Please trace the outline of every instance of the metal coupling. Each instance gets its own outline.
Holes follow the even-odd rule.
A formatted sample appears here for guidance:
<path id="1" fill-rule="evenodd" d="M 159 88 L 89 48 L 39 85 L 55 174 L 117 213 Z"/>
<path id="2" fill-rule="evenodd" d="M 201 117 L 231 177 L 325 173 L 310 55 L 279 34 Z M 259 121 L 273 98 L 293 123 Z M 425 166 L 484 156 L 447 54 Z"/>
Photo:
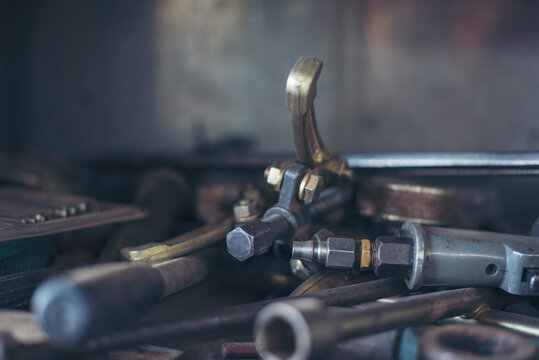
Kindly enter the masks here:
<path id="1" fill-rule="evenodd" d="M 329 230 L 322 229 L 314 235 L 312 240 L 304 241 L 294 241 L 292 251 L 292 259 L 297 259 L 324 264 L 329 268 L 350 269 L 356 267 L 363 269 L 369 269 L 372 265 L 372 250 L 371 242 L 367 239 L 356 240 L 358 239 L 335 237 Z"/>

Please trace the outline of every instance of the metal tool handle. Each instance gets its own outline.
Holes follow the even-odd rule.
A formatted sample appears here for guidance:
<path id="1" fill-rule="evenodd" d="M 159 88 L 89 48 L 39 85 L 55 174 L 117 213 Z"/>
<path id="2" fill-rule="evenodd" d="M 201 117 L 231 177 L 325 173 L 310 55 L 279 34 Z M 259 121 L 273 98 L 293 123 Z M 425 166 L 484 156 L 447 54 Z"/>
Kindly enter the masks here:
<path id="1" fill-rule="evenodd" d="M 204 279 L 209 272 L 211 260 L 216 251 L 209 249 L 196 255 L 175 259 L 153 266 L 136 265 L 128 263 L 111 263 L 80 268 L 50 279 L 38 288 L 32 300 L 32 309 L 41 325 L 55 343 L 68 348 L 78 345 L 89 339 L 122 327 L 137 319 L 155 305 L 164 297 L 194 284 Z"/>

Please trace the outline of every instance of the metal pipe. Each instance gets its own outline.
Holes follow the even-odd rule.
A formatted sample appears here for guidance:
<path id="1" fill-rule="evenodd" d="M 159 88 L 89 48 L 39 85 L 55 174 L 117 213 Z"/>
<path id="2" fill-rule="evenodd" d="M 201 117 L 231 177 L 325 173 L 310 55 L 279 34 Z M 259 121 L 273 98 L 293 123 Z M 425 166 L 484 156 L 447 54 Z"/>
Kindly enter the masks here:
<path id="1" fill-rule="evenodd" d="M 520 333 L 539 338 L 539 318 L 503 311 L 487 308 L 475 314 L 474 319 L 480 322 L 490 324 L 497 325 Z"/>
<path id="2" fill-rule="evenodd" d="M 221 347 L 221 351 L 223 359 L 254 359 L 258 358 L 258 354 L 256 350 L 255 344 L 251 342 L 246 342 L 240 343 L 224 343 Z"/>
<path id="3" fill-rule="evenodd" d="M 355 337 L 418 324 L 431 322 L 439 319 L 472 313 L 485 304 L 494 305 L 507 300 L 507 296 L 488 289 L 465 288 L 408 297 L 389 302 L 368 304 L 357 309 L 338 309 L 328 308 L 314 299 L 293 300 L 272 304 L 263 309 L 256 318 L 254 334 L 258 351 L 264 359 L 292 359 L 297 360 L 323 356 L 338 341 Z"/>
<path id="4" fill-rule="evenodd" d="M 343 155 L 349 167 L 354 168 L 368 169 L 393 168 L 427 168 L 468 167 L 514 168 L 524 167 L 533 168 L 539 168 L 539 153 L 535 152 L 507 152 L 503 153 L 487 152 L 438 152 L 408 153 L 400 152 L 398 153 L 375 153 L 355 154 Z"/>

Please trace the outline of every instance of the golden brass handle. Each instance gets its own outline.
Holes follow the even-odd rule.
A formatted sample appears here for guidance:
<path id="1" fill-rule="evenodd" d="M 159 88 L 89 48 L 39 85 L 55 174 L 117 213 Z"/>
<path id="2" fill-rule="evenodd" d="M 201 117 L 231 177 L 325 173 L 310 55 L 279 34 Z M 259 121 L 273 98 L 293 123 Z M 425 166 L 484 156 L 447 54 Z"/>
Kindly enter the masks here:
<path id="1" fill-rule="evenodd" d="M 291 121 L 294 143 L 298 160 L 312 167 L 320 167 L 340 176 L 351 176 L 351 172 L 348 168 L 345 161 L 333 155 L 325 148 L 318 131 L 314 108 L 314 99 L 316 96 L 316 85 L 323 66 L 321 61 L 314 58 L 300 57 L 289 74 L 286 85 L 287 103 L 291 116 Z"/>

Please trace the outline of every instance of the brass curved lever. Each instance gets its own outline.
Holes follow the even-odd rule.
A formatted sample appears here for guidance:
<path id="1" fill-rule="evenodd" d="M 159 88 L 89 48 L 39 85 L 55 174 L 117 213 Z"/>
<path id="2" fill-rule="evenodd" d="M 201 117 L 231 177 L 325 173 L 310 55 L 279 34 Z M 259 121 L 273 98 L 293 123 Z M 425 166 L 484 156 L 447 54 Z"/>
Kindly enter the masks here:
<path id="1" fill-rule="evenodd" d="M 324 167 L 329 171 L 338 175 L 350 176 L 351 173 L 347 166 L 345 161 L 333 155 L 325 148 L 318 131 L 314 109 L 314 99 L 316 96 L 316 87 L 317 81 L 322 69 L 322 61 L 315 58 L 304 57 L 300 57 L 289 74 L 286 85 L 287 103 L 291 116 L 291 121 L 294 143 L 298 160 L 312 167 Z"/>

